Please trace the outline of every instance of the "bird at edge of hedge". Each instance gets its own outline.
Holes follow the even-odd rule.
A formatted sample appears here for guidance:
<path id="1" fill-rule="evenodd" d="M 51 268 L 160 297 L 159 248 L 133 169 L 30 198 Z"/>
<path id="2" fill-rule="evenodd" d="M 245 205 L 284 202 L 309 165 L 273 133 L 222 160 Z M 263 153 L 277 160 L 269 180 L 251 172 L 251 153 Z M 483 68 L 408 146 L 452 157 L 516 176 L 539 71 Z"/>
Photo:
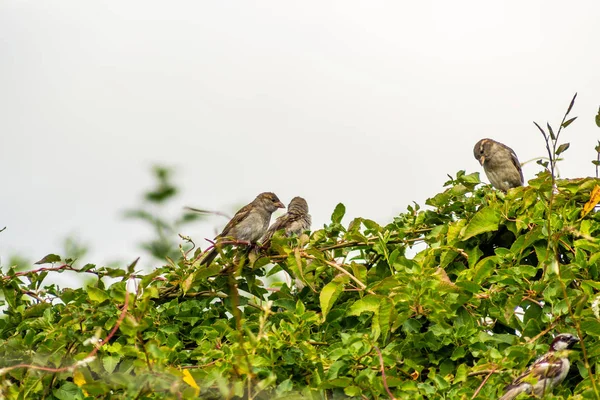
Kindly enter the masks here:
<path id="1" fill-rule="evenodd" d="M 256 197 L 253 201 L 240 209 L 228 223 L 220 234 L 214 239 L 216 240 L 215 247 L 209 251 L 203 259 L 200 264 L 208 266 L 215 259 L 219 252 L 218 248 L 219 242 L 229 239 L 254 243 L 260 239 L 265 233 L 269 226 L 272 213 L 280 208 L 286 208 L 275 194 L 271 192 L 263 192 Z"/>
<path id="2" fill-rule="evenodd" d="M 563 333 L 556 336 L 551 344 L 548 352 L 539 358 L 520 376 L 504 389 L 506 393 L 498 400 L 512 400 L 521 393 L 532 394 L 539 397 L 551 392 L 553 388 L 560 384 L 566 377 L 570 368 L 570 364 L 566 351 L 580 340 L 578 337 L 567 333 Z"/>
<path id="3" fill-rule="evenodd" d="M 507 192 L 511 188 L 523 186 L 524 180 L 520 163 L 515 152 L 509 147 L 499 142 L 488 138 L 480 140 L 476 143 L 473 150 L 474 156 L 484 168 L 485 173 L 493 187 L 502 191 Z"/>
<path id="4" fill-rule="evenodd" d="M 284 230 L 286 236 L 299 235 L 305 231 L 310 230 L 311 224 L 311 216 L 309 213 L 308 205 L 305 199 L 297 196 L 292 199 L 288 205 L 287 212 L 283 215 L 277 218 L 275 222 L 271 225 L 262 239 L 261 242 L 264 246 L 270 240 L 277 231 Z"/>

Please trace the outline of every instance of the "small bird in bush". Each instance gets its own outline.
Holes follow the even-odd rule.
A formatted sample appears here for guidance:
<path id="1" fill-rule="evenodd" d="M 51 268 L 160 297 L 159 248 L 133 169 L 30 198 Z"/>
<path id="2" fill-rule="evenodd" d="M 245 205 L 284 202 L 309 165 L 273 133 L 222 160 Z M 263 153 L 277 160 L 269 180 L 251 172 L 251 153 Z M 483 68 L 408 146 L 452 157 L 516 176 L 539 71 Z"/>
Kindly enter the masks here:
<path id="1" fill-rule="evenodd" d="M 521 165 L 514 151 L 509 147 L 499 142 L 486 138 L 477 142 L 473 150 L 474 156 L 483 167 L 486 174 L 492 186 L 504 192 L 511 188 L 519 186 L 523 186 L 524 180 Z"/>
<path id="2" fill-rule="evenodd" d="M 565 350 L 569 349 L 580 340 L 577 336 L 565 333 L 557 335 L 552 342 L 549 350 L 546 354 L 539 358 L 520 376 L 505 388 L 505 394 L 498 400 L 512 400 L 521 393 L 532 394 L 537 397 L 541 397 L 545 394 L 551 392 L 553 388 L 560 384 L 565 378 L 569 372 L 570 364 Z"/>
<path id="3" fill-rule="evenodd" d="M 278 218 L 268 229 L 262 240 L 263 244 L 267 243 L 277 231 L 284 230 L 286 236 L 290 236 L 294 234 L 298 235 L 305 231 L 310 230 L 311 224 L 311 215 L 309 214 L 308 205 L 305 199 L 301 197 L 294 197 L 289 204 L 286 213 Z"/>
<path id="4" fill-rule="evenodd" d="M 210 251 L 207 254 L 201 262 L 201 265 L 210 265 L 218 253 L 217 247 L 220 241 L 227 240 L 227 238 L 237 241 L 245 241 L 254 243 L 260 239 L 265 233 L 269 225 L 272 213 L 279 208 L 286 208 L 275 194 L 271 192 L 265 192 L 260 194 L 250 203 L 239 210 L 215 239 L 216 243 L 215 247 Z"/>

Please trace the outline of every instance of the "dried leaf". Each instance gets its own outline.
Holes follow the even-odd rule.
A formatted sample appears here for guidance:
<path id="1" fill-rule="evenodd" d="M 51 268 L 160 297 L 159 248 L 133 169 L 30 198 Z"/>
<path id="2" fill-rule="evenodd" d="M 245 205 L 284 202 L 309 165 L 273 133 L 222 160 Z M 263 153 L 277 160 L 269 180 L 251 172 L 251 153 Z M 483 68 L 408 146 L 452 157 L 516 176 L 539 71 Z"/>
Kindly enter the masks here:
<path id="1" fill-rule="evenodd" d="M 183 381 L 193 388 L 195 389 L 196 395 L 197 396 L 199 395 L 200 391 L 200 389 L 189 371 L 190 370 L 185 369 L 182 371 L 183 375 Z"/>
<path id="2" fill-rule="evenodd" d="M 588 214 L 589 212 L 593 210 L 596 205 L 600 202 L 600 186 L 596 185 L 593 189 L 590 196 L 590 200 L 585 204 L 583 209 L 581 213 L 582 218 Z"/>

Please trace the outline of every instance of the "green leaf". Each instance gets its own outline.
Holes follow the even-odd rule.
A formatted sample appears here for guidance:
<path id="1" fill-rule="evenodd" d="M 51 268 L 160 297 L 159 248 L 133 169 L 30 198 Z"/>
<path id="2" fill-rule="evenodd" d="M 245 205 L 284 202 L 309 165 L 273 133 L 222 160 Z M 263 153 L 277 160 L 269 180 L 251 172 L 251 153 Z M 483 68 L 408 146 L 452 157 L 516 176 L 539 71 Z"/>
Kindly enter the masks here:
<path id="1" fill-rule="evenodd" d="M 381 296 L 368 295 L 364 298 L 353 303 L 349 309 L 346 315 L 353 316 L 357 316 L 364 312 L 377 312 L 379 308 L 379 304 L 381 300 Z"/>
<path id="2" fill-rule="evenodd" d="M 547 127 L 551 138 L 552 140 L 556 140 L 556 137 L 554 133 L 552 128 L 549 123 L 547 123 Z"/>
<path id="3" fill-rule="evenodd" d="M 84 398 L 83 393 L 80 388 L 75 385 L 74 383 L 70 382 L 66 382 L 59 388 L 53 391 L 54 396 L 60 400 L 76 400 Z"/>
<path id="4" fill-rule="evenodd" d="M 558 155 L 562 153 L 568 149 L 570 145 L 570 143 L 563 143 L 558 147 L 556 151 L 556 155 Z"/>
<path id="5" fill-rule="evenodd" d="M 576 92 L 570 103 L 566 113 L 565 116 L 569 114 L 573 107 L 577 96 L 577 94 Z"/>
<path id="6" fill-rule="evenodd" d="M 333 223 L 341 223 L 346 211 L 345 207 L 343 203 L 339 203 L 335 208 L 332 214 L 331 219 Z"/>
<path id="7" fill-rule="evenodd" d="M 342 292 L 343 288 L 343 284 L 335 281 L 330 281 L 321 291 L 319 297 L 323 320 L 325 320 L 328 313 L 335 302 L 339 297 Z"/>
<path id="8" fill-rule="evenodd" d="M 47 264 L 61 261 L 61 257 L 55 254 L 48 254 L 40 260 L 34 263 L 37 265 L 42 264 Z"/>
<path id="9" fill-rule="evenodd" d="M 360 397 L 362 390 L 360 387 L 352 385 L 351 385 L 344 388 L 344 392 L 347 396 L 352 397 Z"/>
<path id="10" fill-rule="evenodd" d="M 600 323 L 597 319 L 587 318 L 581 322 L 581 329 L 587 334 L 593 336 L 599 337 L 600 335 Z"/>
<path id="11" fill-rule="evenodd" d="M 113 373 L 120 360 L 120 356 L 116 355 L 118 356 L 108 356 L 102 357 L 102 363 L 106 372 L 110 374 Z"/>
<path id="12" fill-rule="evenodd" d="M 11 287 L 3 287 L 2 290 L 6 301 L 12 309 L 17 307 L 16 298 L 16 291 Z"/>
<path id="13" fill-rule="evenodd" d="M 469 222 L 464 231 L 461 239 L 465 240 L 485 232 L 494 231 L 498 229 L 501 216 L 499 211 L 490 207 L 484 207 L 477 212 Z"/>
<path id="14" fill-rule="evenodd" d="M 87 289 L 88 295 L 91 301 L 97 303 L 101 303 L 106 300 L 110 298 L 110 297 L 106 292 L 102 290 L 92 286 L 88 286 Z"/>
<path id="15" fill-rule="evenodd" d="M 562 124 L 563 129 L 564 128 L 568 127 L 571 123 L 577 119 L 579 117 L 576 117 L 572 118 L 566 121 Z"/>
<path id="16" fill-rule="evenodd" d="M 195 282 L 205 281 L 208 278 L 217 275 L 221 272 L 222 268 L 221 266 L 215 263 L 211 263 L 208 267 L 202 266 L 198 269 L 195 275 Z"/>

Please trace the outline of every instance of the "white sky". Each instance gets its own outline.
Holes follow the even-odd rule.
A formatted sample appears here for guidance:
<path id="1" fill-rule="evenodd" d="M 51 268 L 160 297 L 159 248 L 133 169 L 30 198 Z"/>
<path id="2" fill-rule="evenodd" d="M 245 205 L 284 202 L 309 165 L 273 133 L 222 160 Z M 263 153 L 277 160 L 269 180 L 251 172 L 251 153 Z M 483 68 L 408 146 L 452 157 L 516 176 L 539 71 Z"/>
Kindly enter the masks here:
<path id="1" fill-rule="evenodd" d="M 183 190 L 176 207 L 186 205 L 226 211 L 250 201 L 261 191 L 275 191 L 286 205 L 297 194 L 309 200 L 315 228 L 322 227 L 339 201 L 346 204 L 349 217 L 362 216 L 385 224 L 414 200 L 419 203 L 442 190 L 442 183 L 461 169 L 483 172 L 471 154 L 475 141 L 488 136 L 511 146 L 523 161 L 545 154 L 542 139 L 531 120 L 557 125 L 574 92 L 580 92 L 573 114 L 581 117 L 563 135 L 572 144 L 561 167 L 563 177 L 593 176 L 594 147 L 600 133 L 593 120 L 600 104 L 599 1 L 370 1 L 211 1 L 169 2 L 131 1 L 94 2 L 72 1 L 0 1 L 0 227 L 0 255 L 4 264 L 10 254 L 20 253 L 33 260 L 62 249 L 62 238 L 74 233 L 93 248 L 88 261 L 98 263 L 120 259 L 129 261 L 142 253 L 134 246 L 149 233 L 143 225 L 121 219 L 121 211 L 139 204 L 141 192 L 151 185 L 149 166 L 160 163 L 177 167 L 177 182 Z M 217 218 L 188 227 L 184 233 L 201 242 L 227 221 Z M 523 169 L 530 180 L 540 167 L 532 162 Z"/>

